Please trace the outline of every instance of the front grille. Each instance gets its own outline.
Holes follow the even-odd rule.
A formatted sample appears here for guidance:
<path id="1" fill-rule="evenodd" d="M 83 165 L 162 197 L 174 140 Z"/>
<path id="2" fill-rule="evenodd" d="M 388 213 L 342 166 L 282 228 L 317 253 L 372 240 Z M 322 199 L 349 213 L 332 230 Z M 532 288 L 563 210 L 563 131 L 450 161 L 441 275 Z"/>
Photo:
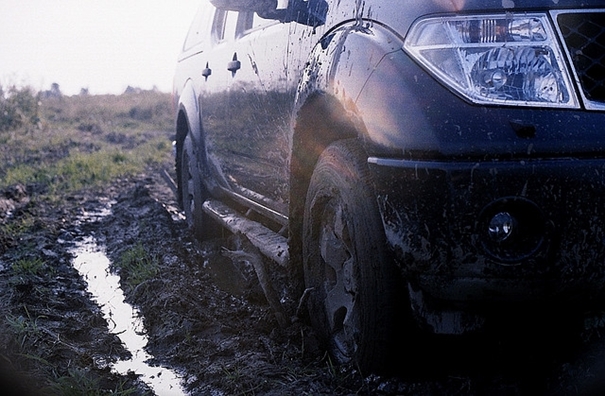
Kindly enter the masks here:
<path id="1" fill-rule="evenodd" d="M 558 15 L 557 20 L 561 32 L 569 53 L 583 92 L 586 99 L 595 102 L 605 102 L 605 13 L 595 12 L 583 12 L 579 13 L 562 13 Z"/>

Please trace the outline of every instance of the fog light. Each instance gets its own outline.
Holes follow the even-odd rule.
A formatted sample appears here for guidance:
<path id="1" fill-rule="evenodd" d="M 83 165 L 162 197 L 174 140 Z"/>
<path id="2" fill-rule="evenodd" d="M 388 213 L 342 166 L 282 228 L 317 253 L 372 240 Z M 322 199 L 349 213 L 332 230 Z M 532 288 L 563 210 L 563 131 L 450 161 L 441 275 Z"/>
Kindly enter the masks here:
<path id="1" fill-rule="evenodd" d="M 499 243 L 503 242 L 510 238 L 513 233 L 515 229 L 516 220 L 514 218 L 510 213 L 506 212 L 499 212 L 490 220 L 488 228 L 488 232 L 491 239 L 492 240 Z"/>
<path id="2" fill-rule="evenodd" d="M 538 253 L 544 244 L 547 233 L 547 223 L 543 213 L 535 203 L 524 198 L 518 197 L 504 197 L 490 203 L 481 211 L 477 225 L 478 240 L 487 254 L 499 264 L 506 265 L 515 265 Z"/>

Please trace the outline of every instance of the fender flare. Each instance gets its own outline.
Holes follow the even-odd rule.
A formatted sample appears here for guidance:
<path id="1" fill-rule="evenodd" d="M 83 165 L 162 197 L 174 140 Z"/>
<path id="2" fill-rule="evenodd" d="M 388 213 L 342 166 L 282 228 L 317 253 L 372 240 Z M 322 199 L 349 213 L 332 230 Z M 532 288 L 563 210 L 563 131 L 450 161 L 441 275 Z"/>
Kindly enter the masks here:
<path id="1" fill-rule="evenodd" d="M 201 123 L 200 119 L 201 113 L 199 104 L 196 92 L 193 86 L 193 82 L 190 78 L 186 83 L 179 97 L 178 110 L 178 117 L 180 117 L 182 113 L 187 123 L 187 128 L 189 134 L 190 132 L 195 147 L 198 147 L 202 140 Z M 182 136 L 177 136 L 177 141 L 179 138 L 184 139 L 184 135 Z M 181 130 L 176 132 L 180 134 Z"/>
<path id="2" fill-rule="evenodd" d="M 312 50 L 302 74 L 302 78 L 298 85 L 294 108 L 296 117 L 304 106 L 317 95 L 326 95 L 332 98 L 344 110 L 349 121 L 353 123 L 358 132 L 363 134 L 366 129 L 363 120 L 357 107 L 357 102 L 366 84 L 380 63 L 392 53 L 401 50 L 403 46 L 403 39 L 382 24 L 365 20 L 355 20 L 340 25 L 325 33 Z"/>
<path id="3" fill-rule="evenodd" d="M 179 99 L 177 120 L 182 116 L 187 124 L 187 133 L 180 131 L 177 125 L 177 156 L 181 154 L 179 145 L 184 141 L 186 136 L 190 135 L 192 140 L 194 153 L 196 160 L 199 174 L 205 187 L 211 195 L 220 196 L 222 193 L 218 183 L 210 173 L 209 168 L 208 159 L 202 121 L 202 109 L 196 92 L 193 86 L 193 80 L 188 80 L 184 87 Z"/>

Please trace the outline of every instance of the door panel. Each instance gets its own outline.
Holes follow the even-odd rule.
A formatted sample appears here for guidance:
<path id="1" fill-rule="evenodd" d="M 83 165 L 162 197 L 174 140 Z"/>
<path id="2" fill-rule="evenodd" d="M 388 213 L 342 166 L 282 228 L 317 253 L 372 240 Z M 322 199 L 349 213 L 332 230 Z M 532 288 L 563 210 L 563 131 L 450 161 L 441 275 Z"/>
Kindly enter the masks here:
<path id="1" fill-rule="evenodd" d="M 293 109 L 298 81 L 315 38 L 320 39 L 323 28 L 306 26 L 295 22 L 286 23 L 262 18 L 254 13 L 244 12 L 240 13 L 217 11 L 213 25 L 215 44 L 206 58 L 213 73 L 201 84 L 205 87 L 201 96 L 202 122 L 207 141 L 207 155 L 213 174 L 226 188 L 245 196 L 287 216 L 289 186 L 289 175 Z"/>
<path id="2" fill-rule="evenodd" d="M 234 78 L 228 68 L 233 59 L 236 26 L 237 26 L 238 12 L 216 10 L 212 21 L 211 36 L 211 44 L 203 59 L 205 65 L 197 72 L 203 77 L 200 81 L 200 106 L 202 126 L 205 142 L 207 165 L 211 174 L 220 185 L 231 190 L 226 171 L 226 165 L 229 159 L 226 155 L 229 151 L 229 145 L 236 136 L 234 132 L 234 124 L 229 116 L 230 102 L 230 94 L 229 89 Z"/>
<path id="3" fill-rule="evenodd" d="M 287 210 L 289 134 L 291 111 L 295 90 L 287 87 L 287 54 L 282 53 L 287 46 L 288 35 L 283 33 L 288 26 L 275 21 L 265 20 L 252 13 L 240 13 L 237 22 L 226 20 L 224 37 L 211 51 L 211 63 L 218 66 L 212 68 L 212 74 L 207 80 L 217 78 L 209 84 L 201 98 L 204 129 L 207 137 L 207 153 L 215 175 L 230 189 L 284 214 Z M 220 25 L 220 17 L 215 19 L 215 24 Z M 227 65 L 233 66 L 228 71 Z M 237 39 L 230 39 L 231 35 Z"/>

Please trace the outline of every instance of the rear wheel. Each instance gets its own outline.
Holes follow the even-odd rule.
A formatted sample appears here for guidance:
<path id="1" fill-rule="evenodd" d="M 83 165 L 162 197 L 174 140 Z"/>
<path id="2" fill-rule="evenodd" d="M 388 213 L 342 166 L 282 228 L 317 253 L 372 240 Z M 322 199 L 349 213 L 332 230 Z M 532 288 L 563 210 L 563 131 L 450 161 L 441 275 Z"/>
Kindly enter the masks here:
<path id="1" fill-rule="evenodd" d="M 183 142 L 183 146 L 181 151 L 180 174 L 181 204 L 185 214 L 189 228 L 196 238 L 200 240 L 208 239 L 212 234 L 211 230 L 214 226 L 202 210 L 202 206 L 208 195 L 203 185 L 191 137 L 188 134 Z"/>
<path id="2" fill-rule="evenodd" d="M 311 289 L 308 305 L 310 317 L 313 325 L 323 338 L 330 353 L 340 363 L 354 362 L 364 371 L 385 371 L 389 366 L 394 344 L 397 282 L 398 275 L 387 253 L 383 228 L 363 151 L 355 141 L 347 140 L 330 145 L 320 157 L 312 176 L 306 199 L 303 226 L 303 261 L 306 287 Z"/>

